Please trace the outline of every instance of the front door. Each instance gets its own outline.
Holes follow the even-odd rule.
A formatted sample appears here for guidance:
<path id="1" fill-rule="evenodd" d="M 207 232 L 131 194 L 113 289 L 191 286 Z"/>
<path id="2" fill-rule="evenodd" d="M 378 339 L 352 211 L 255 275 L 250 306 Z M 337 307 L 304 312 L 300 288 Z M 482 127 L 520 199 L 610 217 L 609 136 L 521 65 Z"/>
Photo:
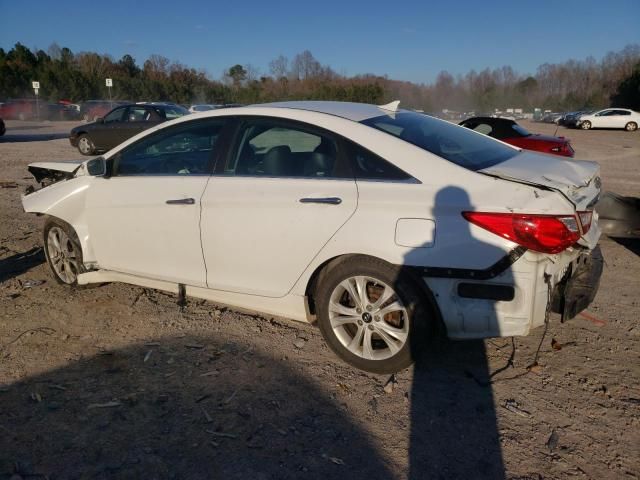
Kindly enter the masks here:
<path id="1" fill-rule="evenodd" d="M 200 237 L 200 202 L 212 168 L 212 162 L 220 147 L 218 142 L 225 123 L 223 119 L 204 119 L 177 124 L 144 137 L 113 157 L 113 175 L 109 178 L 97 178 L 87 193 L 87 209 L 90 241 L 100 268 L 173 282 L 206 287 L 206 276 Z"/>
<path id="2" fill-rule="evenodd" d="M 236 144 L 225 162 L 220 162 L 205 191 L 202 201 L 202 245 L 207 268 L 207 281 L 209 288 L 234 292 L 272 297 L 281 297 L 287 294 L 312 260 L 355 211 L 357 204 L 357 188 L 340 148 L 340 142 L 329 133 L 304 124 L 265 118 L 243 120 L 236 137 Z"/>

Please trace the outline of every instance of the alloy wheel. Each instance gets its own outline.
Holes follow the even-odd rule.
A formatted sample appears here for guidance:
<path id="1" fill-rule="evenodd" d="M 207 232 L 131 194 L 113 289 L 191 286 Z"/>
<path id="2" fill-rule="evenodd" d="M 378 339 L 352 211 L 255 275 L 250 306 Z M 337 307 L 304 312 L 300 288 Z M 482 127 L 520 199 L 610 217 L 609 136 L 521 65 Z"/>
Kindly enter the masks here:
<path id="1" fill-rule="evenodd" d="M 64 230 L 55 226 L 50 228 L 47 237 L 47 253 L 54 271 L 59 278 L 66 284 L 73 284 L 76 280 L 79 272 L 78 253 L 73 243 Z"/>
<path id="2" fill-rule="evenodd" d="M 352 353 L 367 360 L 384 360 L 397 354 L 407 342 L 409 333 L 409 324 L 407 310 L 393 288 L 380 280 L 367 276 L 354 276 L 344 280 L 335 287 L 330 297 L 328 309 L 330 325 L 337 339 Z"/>

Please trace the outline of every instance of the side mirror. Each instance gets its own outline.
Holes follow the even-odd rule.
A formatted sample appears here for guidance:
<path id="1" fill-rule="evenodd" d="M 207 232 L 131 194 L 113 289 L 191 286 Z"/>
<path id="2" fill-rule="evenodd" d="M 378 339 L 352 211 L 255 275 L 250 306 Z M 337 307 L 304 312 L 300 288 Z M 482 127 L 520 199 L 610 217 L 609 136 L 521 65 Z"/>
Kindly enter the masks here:
<path id="1" fill-rule="evenodd" d="M 95 119 L 95 123 L 100 123 L 100 124 L 104 123 L 104 119 L 103 117 L 99 117 Z"/>
<path id="2" fill-rule="evenodd" d="M 99 157 L 88 161 L 86 165 L 88 174 L 92 176 L 101 176 L 106 178 L 110 178 L 111 170 L 110 166 L 111 164 L 110 160 L 106 160 L 102 157 Z"/>

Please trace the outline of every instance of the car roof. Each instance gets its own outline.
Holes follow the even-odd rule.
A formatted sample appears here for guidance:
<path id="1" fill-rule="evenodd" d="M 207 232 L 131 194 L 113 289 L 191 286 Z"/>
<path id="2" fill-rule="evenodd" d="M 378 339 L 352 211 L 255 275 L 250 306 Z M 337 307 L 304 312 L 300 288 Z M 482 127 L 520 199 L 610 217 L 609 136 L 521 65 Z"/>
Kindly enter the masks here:
<path id="1" fill-rule="evenodd" d="M 389 110 L 385 110 L 378 106 L 369 104 L 350 102 L 328 101 L 289 101 L 285 102 L 278 102 L 250 105 L 251 107 L 283 108 L 310 111 L 332 115 L 340 117 L 357 122 L 389 114 Z M 405 110 L 397 110 L 403 112 Z"/>

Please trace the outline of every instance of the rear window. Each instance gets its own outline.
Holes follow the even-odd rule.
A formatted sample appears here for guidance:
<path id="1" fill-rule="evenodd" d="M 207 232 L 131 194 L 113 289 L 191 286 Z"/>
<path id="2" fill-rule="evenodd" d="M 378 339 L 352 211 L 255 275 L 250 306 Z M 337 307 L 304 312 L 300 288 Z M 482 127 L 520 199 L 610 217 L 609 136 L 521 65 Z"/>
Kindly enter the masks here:
<path id="1" fill-rule="evenodd" d="M 168 106 L 164 106 L 160 108 L 156 109 L 161 116 L 163 114 L 159 112 L 164 110 L 164 115 L 167 120 L 175 119 L 176 118 L 189 114 L 188 110 L 180 106 L 176 105 L 170 105 Z"/>
<path id="2" fill-rule="evenodd" d="M 468 129 L 415 112 L 400 112 L 400 113 L 385 115 L 368 119 L 360 122 L 364 124 L 387 133 L 419 147 L 467 169 L 475 171 L 489 167 L 510 159 L 520 152 L 486 136 L 478 134 Z"/>

